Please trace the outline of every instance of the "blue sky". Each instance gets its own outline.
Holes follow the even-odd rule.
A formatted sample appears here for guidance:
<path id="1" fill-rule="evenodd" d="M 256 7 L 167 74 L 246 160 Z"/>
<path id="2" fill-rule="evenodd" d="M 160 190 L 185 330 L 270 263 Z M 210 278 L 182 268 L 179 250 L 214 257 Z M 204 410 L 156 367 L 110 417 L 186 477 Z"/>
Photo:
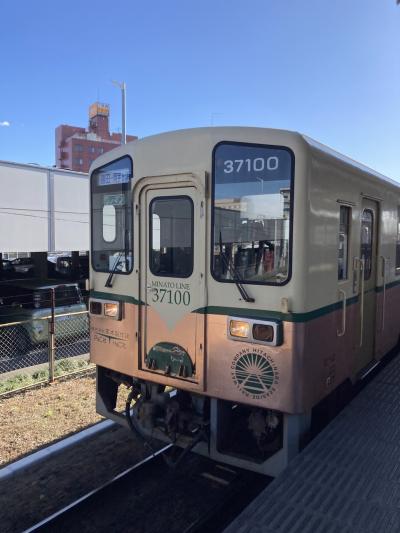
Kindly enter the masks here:
<path id="1" fill-rule="evenodd" d="M 88 105 L 98 99 L 111 104 L 111 127 L 114 132 L 121 128 L 119 92 L 109 80 L 125 80 L 127 84 L 127 131 L 141 137 L 162 131 L 208 125 L 249 125 L 298 130 L 400 181 L 400 6 L 393 0 L 153 0 L 76 1 L 15 0 L 2 3 L 0 10 L 0 124 L 11 124 L 0 126 L 0 159 L 54 165 L 54 128 L 62 123 L 86 126 Z"/>

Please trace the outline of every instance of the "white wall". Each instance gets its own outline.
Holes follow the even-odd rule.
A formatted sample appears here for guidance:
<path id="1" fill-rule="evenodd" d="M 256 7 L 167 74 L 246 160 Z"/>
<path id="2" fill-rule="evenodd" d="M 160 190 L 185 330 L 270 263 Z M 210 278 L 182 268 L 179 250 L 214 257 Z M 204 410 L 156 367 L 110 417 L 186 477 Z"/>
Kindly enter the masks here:
<path id="1" fill-rule="evenodd" d="M 89 184 L 88 175 L 66 174 L 56 170 L 53 173 L 54 195 L 54 242 L 53 246 L 54 250 L 89 250 Z"/>
<path id="2" fill-rule="evenodd" d="M 87 174 L 52 168 L 34 166 L 0 161 L 0 252 L 84 250 L 89 250 L 89 184 Z"/>

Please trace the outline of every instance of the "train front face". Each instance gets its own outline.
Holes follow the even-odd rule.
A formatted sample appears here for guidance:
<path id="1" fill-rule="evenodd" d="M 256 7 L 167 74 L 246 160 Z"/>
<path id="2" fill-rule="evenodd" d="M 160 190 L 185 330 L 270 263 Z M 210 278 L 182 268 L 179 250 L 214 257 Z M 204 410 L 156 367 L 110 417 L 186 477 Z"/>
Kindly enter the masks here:
<path id="1" fill-rule="evenodd" d="M 103 415 L 120 420 L 115 411 L 118 383 L 124 383 L 131 387 L 130 425 L 145 439 L 157 437 L 243 467 L 275 474 L 285 465 L 294 446 L 289 437 L 303 424 L 293 381 L 292 323 L 282 321 L 282 312 L 291 298 L 295 150 L 300 151 L 300 141 L 286 133 L 267 130 L 235 128 L 213 128 L 165 134 L 133 143 L 103 156 L 91 175 L 92 236 L 91 345 L 91 358 L 98 365 L 97 408 Z"/>

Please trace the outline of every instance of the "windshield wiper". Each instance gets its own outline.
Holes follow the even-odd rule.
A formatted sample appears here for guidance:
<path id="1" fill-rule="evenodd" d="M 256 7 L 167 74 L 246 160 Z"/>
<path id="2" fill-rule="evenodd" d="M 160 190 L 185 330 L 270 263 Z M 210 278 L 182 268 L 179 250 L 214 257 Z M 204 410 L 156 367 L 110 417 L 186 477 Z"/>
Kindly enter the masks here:
<path id="1" fill-rule="evenodd" d="M 112 286 L 112 280 L 115 274 L 117 269 L 120 264 L 120 260 L 122 256 L 123 252 L 124 251 L 120 251 L 118 256 L 110 273 L 106 281 L 105 286 L 106 287 L 111 288 Z"/>
<path id="2" fill-rule="evenodd" d="M 125 269 L 127 273 L 129 270 L 128 256 L 129 250 L 129 230 L 126 229 L 124 236 L 124 249 L 120 251 L 112 269 L 108 277 L 104 287 L 112 287 L 112 280 L 116 272 L 119 265 L 122 264 L 121 258 L 123 253 L 125 256 Z"/>
<path id="3" fill-rule="evenodd" d="M 116 272 L 119 265 L 122 264 L 121 259 L 123 253 L 125 256 L 125 269 L 127 273 L 129 270 L 128 258 L 129 248 L 129 231 L 125 229 L 124 242 L 124 250 L 121 250 L 107 279 L 104 287 L 112 288 L 112 280 Z"/>
<path id="4" fill-rule="evenodd" d="M 222 235 L 220 231 L 219 241 L 220 255 L 236 286 L 239 292 L 243 299 L 247 302 L 255 302 L 254 298 L 250 297 L 246 290 L 242 285 L 243 279 L 233 263 L 230 254 L 227 258 L 223 252 L 222 247 Z"/>

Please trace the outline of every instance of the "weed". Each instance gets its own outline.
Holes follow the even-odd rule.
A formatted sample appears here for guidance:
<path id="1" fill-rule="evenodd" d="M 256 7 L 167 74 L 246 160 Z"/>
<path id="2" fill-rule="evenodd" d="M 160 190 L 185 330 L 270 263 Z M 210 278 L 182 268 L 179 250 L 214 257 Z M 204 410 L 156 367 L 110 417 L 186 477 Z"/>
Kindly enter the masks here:
<path id="1" fill-rule="evenodd" d="M 18 389 L 22 389 L 33 385 L 48 381 L 49 377 L 49 371 L 46 369 L 36 371 L 31 374 L 25 373 L 18 374 L 3 381 L 0 380 L 0 394 L 10 392 Z M 54 374 L 56 378 L 75 371 L 87 369 L 90 365 L 89 361 L 81 359 L 74 360 L 68 359 L 64 359 L 56 362 Z"/>

